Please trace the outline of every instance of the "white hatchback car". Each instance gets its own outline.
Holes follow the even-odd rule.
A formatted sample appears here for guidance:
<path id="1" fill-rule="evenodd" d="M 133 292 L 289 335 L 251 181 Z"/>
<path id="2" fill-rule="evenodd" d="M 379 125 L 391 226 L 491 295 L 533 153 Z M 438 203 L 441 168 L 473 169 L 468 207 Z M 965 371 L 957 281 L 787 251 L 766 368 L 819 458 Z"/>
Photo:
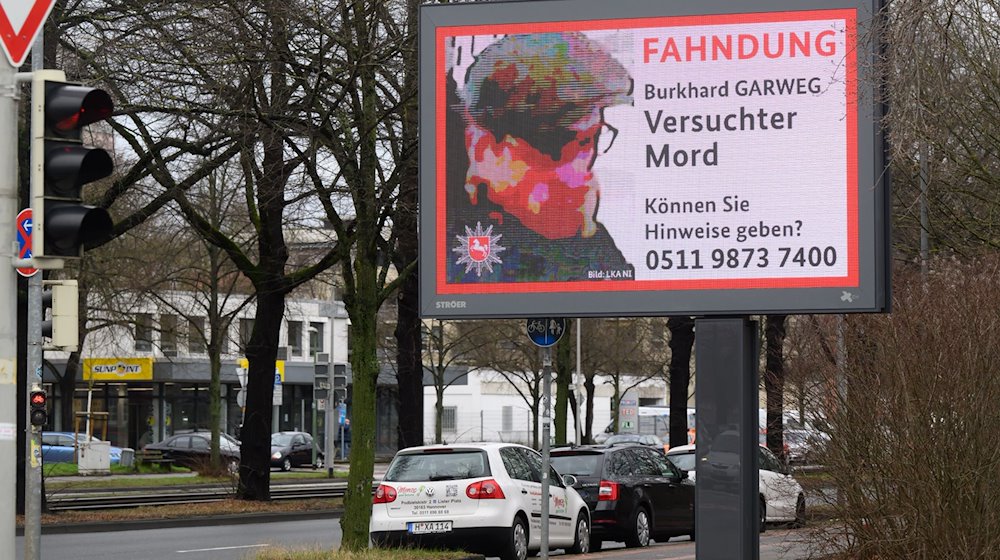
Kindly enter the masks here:
<path id="1" fill-rule="evenodd" d="M 410 544 L 422 546 L 458 548 L 510 560 L 525 560 L 529 553 L 541 549 L 541 455 L 531 448 L 507 443 L 475 443 L 407 448 L 398 452 L 375 492 L 369 533 L 375 546 L 400 546 Z M 574 479 L 569 475 L 565 481 L 553 468 L 550 472 L 549 531 L 549 549 L 564 549 L 572 553 L 589 553 L 591 523 L 588 507 L 573 488 Z"/>
<path id="2" fill-rule="evenodd" d="M 797 526 L 805 525 L 806 504 L 803 490 L 799 484 L 769 449 L 759 445 L 759 471 L 759 485 L 761 508 L 761 531 L 763 531 L 767 522 L 790 522 Z M 667 458 L 679 468 L 688 472 L 691 479 L 695 479 L 696 453 L 695 445 L 685 445 L 672 448 L 666 454 Z"/>

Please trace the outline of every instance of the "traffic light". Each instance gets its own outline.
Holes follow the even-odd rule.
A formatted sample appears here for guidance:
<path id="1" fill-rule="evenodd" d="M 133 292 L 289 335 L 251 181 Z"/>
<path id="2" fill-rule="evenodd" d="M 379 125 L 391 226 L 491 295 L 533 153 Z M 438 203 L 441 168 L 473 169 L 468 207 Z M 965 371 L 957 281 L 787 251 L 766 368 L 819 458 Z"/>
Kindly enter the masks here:
<path id="1" fill-rule="evenodd" d="M 82 127 L 110 118 L 114 105 L 106 91 L 66 82 L 64 72 L 51 70 L 32 71 L 31 188 L 33 226 L 32 237 L 32 258 L 37 260 L 74 258 L 82 256 L 83 246 L 110 236 L 113 225 L 108 210 L 82 204 L 84 185 L 111 175 L 113 168 L 112 159 L 105 150 L 83 145 Z M 43 268 L 60 268 L 56 264 Z"/>
<path id="2" fill-rule="evenodd" d="M 43 320 L 42 325 L 42 337 L 51 339 L 51 343 L 45 345 L 45 349 L 55 349 L 67 351 L 76 351 L 78 346 L 79 314 L 78 300 L 79 300 L 77 280 L 44 280 L 43 284 L 42 299 Z M 46 310 L 51 308 L 51 318 L 45 319 Z"/>
<path id="3" fill-rule="evenodd" d="M 45 426 L 48 422 L 47 397 L 45 391 L 38 390 L 36 391 L 31 391 L 29 396 L 30 408 L 30 422 L 32 426 Z"/>
<path id="4" fill-rule="evenodd" d="M 334 400 L 339 403 L 347 401 L 347 385 L 346 364 L 335 364 L 332 386 L 334 394 Z"/>
<path id="5" fill-rule="evenodd" d="M 328 392 L 330 387 L 329 378 L 329 355 L 325 353 L 321 353 L 316 355 L 316 362 L 314 365 L 314 398 L 318 400 L 328 398 Z"/>

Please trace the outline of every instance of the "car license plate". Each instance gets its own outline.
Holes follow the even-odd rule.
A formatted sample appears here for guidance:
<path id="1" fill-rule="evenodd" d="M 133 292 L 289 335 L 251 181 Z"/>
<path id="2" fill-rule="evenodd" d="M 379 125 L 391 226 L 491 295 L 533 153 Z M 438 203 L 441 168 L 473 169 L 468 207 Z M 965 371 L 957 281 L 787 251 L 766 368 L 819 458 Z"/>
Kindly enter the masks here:
<path id="1" fill-rule="evenodd" d="M 407 524 L 407 529 L 410 534 L 420 534 L 441 533 L 450 532 L 452 529 L 452 521 L 438 521 L 434 522 L 411 522 Z"/>

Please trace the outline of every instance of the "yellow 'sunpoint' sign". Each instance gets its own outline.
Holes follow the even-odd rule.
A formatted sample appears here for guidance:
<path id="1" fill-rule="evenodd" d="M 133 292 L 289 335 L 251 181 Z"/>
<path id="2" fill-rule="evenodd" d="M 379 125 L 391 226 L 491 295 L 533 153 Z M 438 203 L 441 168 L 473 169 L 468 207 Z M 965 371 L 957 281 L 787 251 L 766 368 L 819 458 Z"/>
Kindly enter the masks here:
<path id="1" fill-rule="evenodd" d="M 83 379 L 97 381 L 153 381 L 153 360 L 150 356 L 143 358 L 87 358 L 83 360 Z"/>
<path id="2" fill-rule="evenodd" d="M 284 382 L 285 374 L 285 360 L 276 360 L 275 365 L 275 374 L 278 379 L 282 382 Z M 249 363 L 247 358 L 241 358 L 238 360 L 239 368 L 248 369 Z"/>

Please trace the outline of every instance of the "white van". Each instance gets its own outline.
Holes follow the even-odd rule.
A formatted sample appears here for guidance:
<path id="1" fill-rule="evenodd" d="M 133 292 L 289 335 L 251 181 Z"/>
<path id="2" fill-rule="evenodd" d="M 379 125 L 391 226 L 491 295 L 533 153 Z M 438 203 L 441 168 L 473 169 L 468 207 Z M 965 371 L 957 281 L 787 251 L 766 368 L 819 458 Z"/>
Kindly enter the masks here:
<path id="1" fill-rule="evenodd" d="M 654 435 L 659 437 L 665 442 L 669 441 L 670 406 L 639 406 L 637 411 L 638 423 L 638 429 L 636 433 L 640 435 Z M 694 443 L 695 417 L 695 408 L 687 408 L 687 421 L 688 443 Z M 595 443 L 602 443 L 611 435 L 615 433 L 613 420 L 602 433 L 595 435 Z"/>

